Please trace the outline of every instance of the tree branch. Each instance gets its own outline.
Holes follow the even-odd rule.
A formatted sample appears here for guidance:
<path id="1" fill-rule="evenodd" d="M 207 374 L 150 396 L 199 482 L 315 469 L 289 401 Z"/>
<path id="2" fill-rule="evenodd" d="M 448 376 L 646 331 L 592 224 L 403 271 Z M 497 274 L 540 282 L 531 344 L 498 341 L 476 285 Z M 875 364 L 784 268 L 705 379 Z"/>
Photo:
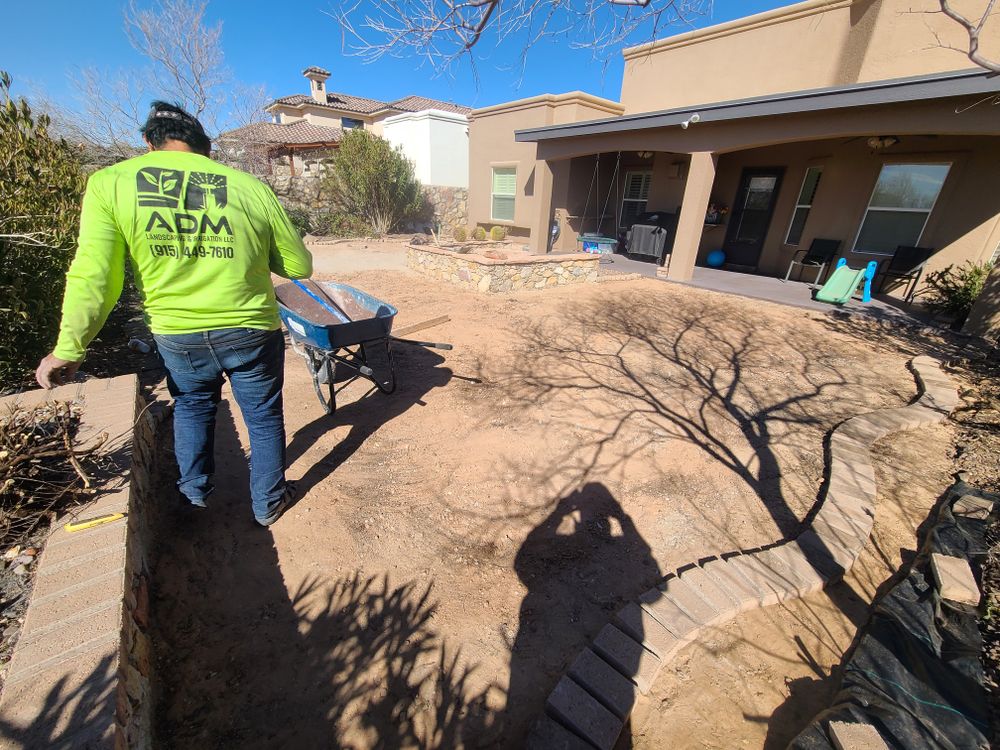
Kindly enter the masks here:
<path id="1" fill-rule="evenodd" d="M 966 32 L 969 42 L 967 55 L 972 62 L 979 66 L 996 73 L 1000 73 L 1000 62 L 994 61 L 984 56 L 980 51 L 980 36 L 988 18 L 993 14 L 996 0 L 989 0 L 982 16 L 977 22 L 971 20 L 952 7 L 949 0 L 939 0 L 942 13 L 962 27 Z"/>

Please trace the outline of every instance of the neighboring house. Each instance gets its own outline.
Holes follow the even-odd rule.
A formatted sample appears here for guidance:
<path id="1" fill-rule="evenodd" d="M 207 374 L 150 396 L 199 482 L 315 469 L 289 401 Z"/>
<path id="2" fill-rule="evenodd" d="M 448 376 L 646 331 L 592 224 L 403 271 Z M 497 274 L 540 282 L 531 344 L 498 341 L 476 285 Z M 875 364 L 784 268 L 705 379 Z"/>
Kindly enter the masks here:
<path id="1" fill-rule="evenodd" d="M 345 131 L 356 128 L 366 129 L 403 147 L 404 153 L 413 163 L 424 184 L 467 187 L 467 114 L 471 111 L 469 107 L 413 95 L 387 102 L 327 90 L 326 85 L 331 73 L 321 68 L 309 67 L 302 72 L 309 82 L 310 93 L 280 97 L 265 109 L 272 117 L 271 123 L 257 123 L 225 133 L 218 140 L 231 148 L 250 147 L 268 154 L 269 162 L 284 155 L 292 177 L 310 166 L 310 157 L 319 153 L 324 156 L 337 147 Z M 456 180 L 455 173 L 466 174 L 464 179 Z M 445 182 L 433 182 L 439 175 Z"/>
<path id="2" fill-rule="evenodd" d="M 934 248 L 927 270 L 965 261 L 990 261 L 1000 245 L 1000 121 L 995 104 L 1000 78 L 971 65 L 962 51 L 969 44 L 960 27 L 942 15 L 936 0 L 811 0 L 626 50 L 621 103 L 580 93 L 541 96 L 474 110 L 470 116 L 470 223 L 506 226 L 537 252 L 574 250 L 581 231 L 617 236 L 643 211 L 677 212 L 678 222 L 667 277 L 684 282 L 712 249 L 725 250 L 729 268 L 783 277 L 794 254 L 818 238 L 837 240 L 852 267 L 889 257 L 899 245 Z M 984 29 L 980 51 L 1000 59 L 1000 17 Z M 730 209 L 725 219 L 708 215 L 711 205 Z M 815 271 L 806 269 L 802 278 L 811 281 Z M 550 241 L 554 221 L 561 233 Z"/>

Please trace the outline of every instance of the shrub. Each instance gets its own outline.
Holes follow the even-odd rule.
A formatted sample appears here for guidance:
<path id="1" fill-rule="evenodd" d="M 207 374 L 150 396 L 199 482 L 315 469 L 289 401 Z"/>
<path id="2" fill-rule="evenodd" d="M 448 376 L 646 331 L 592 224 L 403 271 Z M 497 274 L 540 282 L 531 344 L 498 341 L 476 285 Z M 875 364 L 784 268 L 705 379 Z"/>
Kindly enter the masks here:
<path id="1" fill-rule="evenodd" d="M 487 234 L 485 229 L 481 226 L 476 226 L 473 232 L 473 238 L 478 241 L 485 241 Z"/>
<path id="2" fill-rule="evenodd" d="M 0 389 L 24 383 L 40 358 L 50 351 L 58 334 L 66 272 L 72 257 L 79 225 L 80 206 L 85 183 L 77 152 L 62 140 L 50 135 L 48 116 L 34 114 L 25 100 L 14 101 L 10 95 L 11 77 L 0 70 Z"/>
<path id="3" fill-rule="evenodd" d="M 952 264 L 943 269 L 928 274 L 925 280 L 926 287 L 919 292 L 920 296 L 926 296 L 926 304 L 933 312 L 946 315 L 954 319 L 954 327 L 959 328 L 963 325 L 976 299 L 981 292 L 992 267 L 989 263 L 978 264 L 968 261 L 956 270 Z"/>
<path id="4" fill-rule="evenodd" d="M 425 204 L 422 188 L 414 173 L 413 167 L 400 150 L 394 149 L 387 141 L 361 129 L 352 129 L 345 134 L 327 171 L 324 186 L 329 192 L 337 209 L 351 216 L 362 218 L 377 235 L 384 235 L 396 229 L 402 221 L 419 216 Z"/>
<path id="5" fill-rule="evenodd" d="M 304 236 L 312 231 L 312 224 L 308 212 L 303 209 L 295 207 L 286 207 L 286 212 L 291 222 L 299 232 L 300 236 Z"/>
<path id="6" fill-rule="evenodd" d="M 503 241 L 506 237 L 507 232 L 505 228 L 501 226 L 493 226 L 490 231 L 490 240 L 497 242 Z"/>
<path id="7" fill-rule="evenodd" d="M 457 242 L 466 242 L 468 235 L 466 228 L 461 226 L 453 228 L 452 235 L 453 239 Z"/>
<path id="8" fill-rule="evenodd" d="M 367 237 L 373 234 L 371 227 L 360 217 L 352 216 L 342 213 L 319 215 L 312 220 L 312 232 L 318 236 L 341 237 Z"/>

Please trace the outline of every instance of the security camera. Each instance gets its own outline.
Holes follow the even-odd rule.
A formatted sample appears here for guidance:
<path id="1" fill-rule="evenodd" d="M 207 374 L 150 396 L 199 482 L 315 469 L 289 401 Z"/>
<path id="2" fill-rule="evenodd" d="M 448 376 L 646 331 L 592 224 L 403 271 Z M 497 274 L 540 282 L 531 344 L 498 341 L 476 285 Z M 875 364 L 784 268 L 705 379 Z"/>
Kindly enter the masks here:
<path id="1" fill-rule="evenodd" d="M 682 129 L 687 129 L 690 124 L 696 123 L 700 121 L 700 116 L 698 113 L 694 113 L 686 120 L 680 123 Z"/>

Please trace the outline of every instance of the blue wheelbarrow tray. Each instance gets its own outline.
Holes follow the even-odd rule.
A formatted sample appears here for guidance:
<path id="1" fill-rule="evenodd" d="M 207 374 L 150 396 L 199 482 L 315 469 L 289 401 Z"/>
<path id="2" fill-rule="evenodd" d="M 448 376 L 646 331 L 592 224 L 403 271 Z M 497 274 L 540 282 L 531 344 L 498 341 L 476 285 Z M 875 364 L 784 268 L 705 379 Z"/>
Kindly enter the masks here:
<path id="1" fill-rule="evenodd" d="M 328 298 L 327 303 L 335 310 L 339 308 L 340 314 L 329 310 L 294 283 L 281 284 L 275 288 L 280 317 L 290 333 L 299 341 L 321 350 L 334 351 L 348 346 L 386 339 L 390 335 L 394 319 L 398 311 L 395 307 L 351 286 L 335 282 L 313 282 Z"/>

